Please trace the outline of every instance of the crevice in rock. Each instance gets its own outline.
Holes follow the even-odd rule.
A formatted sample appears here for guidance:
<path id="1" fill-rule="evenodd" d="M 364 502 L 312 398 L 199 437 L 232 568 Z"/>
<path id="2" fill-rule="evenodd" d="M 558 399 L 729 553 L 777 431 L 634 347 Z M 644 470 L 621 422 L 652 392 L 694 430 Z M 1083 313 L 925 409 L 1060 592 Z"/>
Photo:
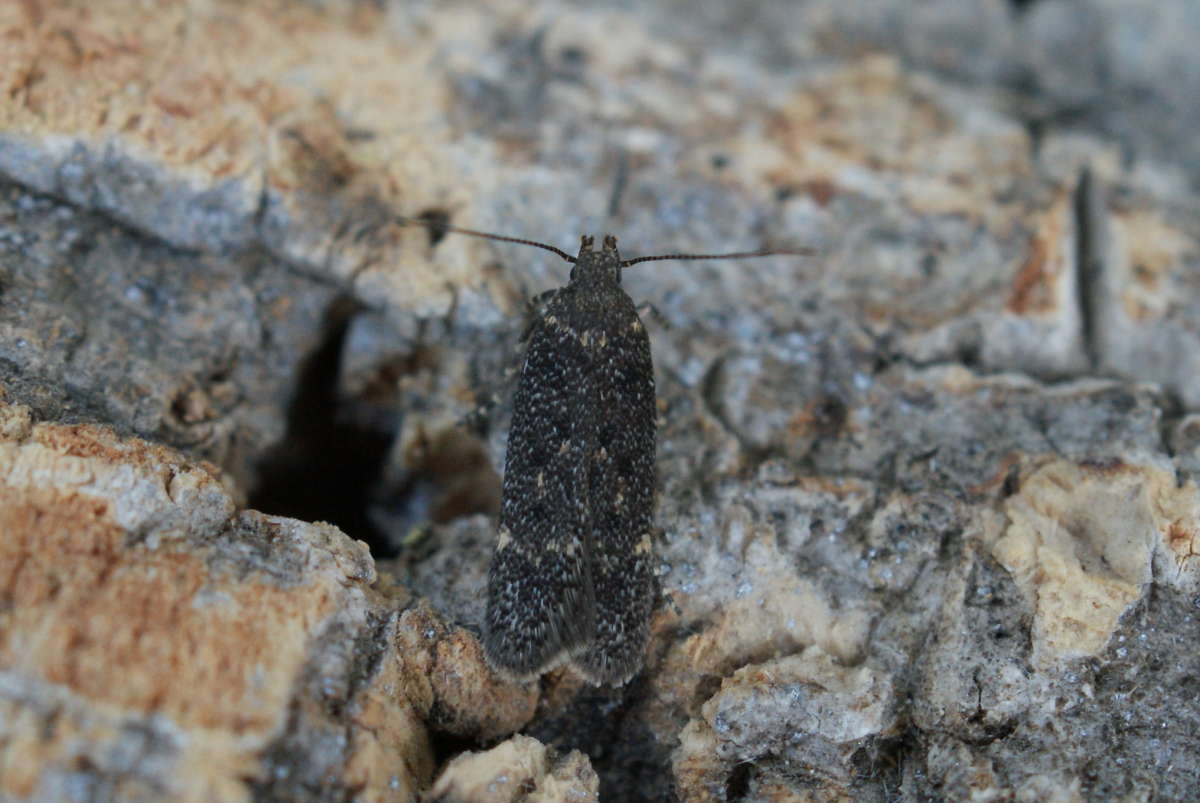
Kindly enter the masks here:
<path id="1" fill-rule="evenodd" d="M 1040 157 L 1047 127 L 1047 122 L 1044 118 L 1034 117 L 1027 117 L 1023 122 L 1025 130 L 1030 142 L 1030 150 L 1032 158 L 1036 160 Z"/>
<path id="2" fill-rule="evenodd" d="M 435 776 L 440 773 L 450 761 L 464 753 L 490 748 L 491 744 L 481 745 L 478 740 L 457 735 L 434 728 L 429 731 L 434 766 L 438 768 L 435 772 Z M 439 705 L 435 700 L 435 706 Z"/>
<path id="3" fill-rule="evenodd" d="M 297 680 L 288 712 L 287 726 L 260 752 L 263 772 L 242 779 L 256 800 L 318 801 L 352 799 L 356 788 L 346 777 L 348 761 L 354 751 L 355 716 L 359 713 L 358 697 L 370 688 L 387 656 L 399 615 L 394 612 L 371 610 L 363 621 L 355 622 L 335 619 L 315 638 L 307 661 Z"/>
<path id="4" fill-rule="evenodd" d="M 745 799 L 749 791 L 753 762 L 743 762 L 734 766 L 727 777 L 725 785 L 725 799 L 729 801 L 740 801 Z"/>
<path id="5" fill-rule="evenodd" d="M 903 775 L 906 764 L 913 761 L 918 751 L 918 746 L 915 729 L 910 726 L 897 735 L 871 740 L 852 755 L 850 762 L 855 769 L 854 782 L 862 788 L 877 785 L 883 792 L 883 800 L 891 802 L 905 800 L 900 791 L 904 785 Z"/>
<path id="6" fill-rule="evenodd" d="M 344 699 L 331 701 L 336 715 L 346 717 L 346 709 L 362 690 L 368 687 L 375 676 L 388 653 L 390 643 L 395 637 L 396 626 L 399 614 L 393 611 L 389 612 L 372 611 L 368 613 L 366 624 L 357 631 L 353 640 L 353 660 L 347 673 L 346 693 Z"/>
<path id="7" fill-rule="evenodd" d="M 1159 411 L 1158 426 L 1159 442 L 1158 446 L 1168 458 L 1174 460 L 1179 454 L 1175 433 L 1181 421 L 1191 412 L 1177 395 L 1163 388 L 1157 396 L 1157 407 Z"/>
<path id="8" fill-rule="evenodd" d="M 600 780 L 600 800 L 655 801 L 673 800 L 670 752 L 646 725 L 642 709 L 651 693 L 650 685 L 644 674 L 622 688 L 603 687 L 583 689 L 565 708 L 531 724 L 525 732 L 564 754 L 575 748 L 587 755 Z"/>
<path id="9" fill-rule="evenodd" d="M 613 183 L 606 209 L 608 223 L 616 220 L 619 213 L 620 205 L 627 189 L 630 170 L 630 160 L 628 154 L 623 148 L 616 152 Z"/>
<path id="10" fill-rule="evenodd" d="M 699 383 L 699 397 L 707 413 L 715 418 L 725 430 L 734 435 L 738 440 L 740 445 L 745 449 L 747 445 L 741 435 L 732 424 L 725 411 L 720 392 L 721 376 L 730 354 L 722 354 L 715 359 L 705 372 Z"/>
<path id="11" fill-rule="evenodd" d="M 1008 4 L 1015 14 L 1022 15 L 1028 13 L 1039 0 L 1008 0 Z"/>
<path id="12" fill-rule="evenodd" d="M 1095 372 L 1100 366 L 1101 360 L 1096 339 L 1096 316 L 1102 302 L 1104 272 L 1102 243 L 1103 225 L 1100 215 L 1100 203 L 1090 168 L 1085 166 L 1080 172 L 1073 198 L 1073 213 L 1076 237 L 1076 251 L 1075 256 L 1077 295 L 1081 325 L 1081 339 L 1090 371 Z"/>
<path id="13" fill-rule="evenodd" d="M 703 376 L 699 384 L 699 395 L 704 409 L 736 440 L 748 466 L 757 466 L 774 456 L 778 450 L 770 447 L 764 448 L 753 443 L 731 418 L 723 398 L 721 388 L 725 381 L 724 376 L 731 353 L 725 353 L 716 358 Z"/>
<path id="14" fill-rule="evenodd" d="M 307 521 L 327 521 L 375 549 L 386 542 L 366 515 L 370 488 L 380 472 L 394 435 L 338 416 L 337 382 L 342 349 L 350 321 L 359 305 L 345 295 L 335 300 L 326 312 L 323 338 L 301 367 L 286 416 L 286 431 L 282 440 L 259 461 L 260 486 L 250 495 L 249 505 L 270 514 L 283 515 Z"/>

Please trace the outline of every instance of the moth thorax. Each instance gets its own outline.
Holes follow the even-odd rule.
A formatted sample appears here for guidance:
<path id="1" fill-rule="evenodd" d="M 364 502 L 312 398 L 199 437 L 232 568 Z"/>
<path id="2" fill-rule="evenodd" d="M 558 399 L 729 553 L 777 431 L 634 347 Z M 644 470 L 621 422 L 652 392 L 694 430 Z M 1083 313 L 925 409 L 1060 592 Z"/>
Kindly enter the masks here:
<path id="1" fill-rule="evenodd" d="M 595 237 L 587 235 L 583 236 L 577 259 L 571 271 L 570 280 L 572 284 L 620 284 L 621 272 L 621 261 L 617 247 L 617 239 L 609 234 L 603 237 L 601 250 L 593 250 Z"/>

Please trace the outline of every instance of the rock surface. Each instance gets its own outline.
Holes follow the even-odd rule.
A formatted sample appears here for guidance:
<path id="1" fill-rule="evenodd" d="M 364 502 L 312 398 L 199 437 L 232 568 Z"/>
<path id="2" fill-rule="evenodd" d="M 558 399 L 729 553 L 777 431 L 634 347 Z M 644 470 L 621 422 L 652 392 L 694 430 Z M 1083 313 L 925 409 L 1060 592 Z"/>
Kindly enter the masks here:
<path id="1" fill-rule="evenodd" d="M 137 439 L 120 439 L 99 425 L 34 424 L 28 407 L 0 404 L 0 574 L 5 580 L 0 622 L 0 736 L 4 745 L 0 787 L 6 799 L 250 799 L 252 792 L 282 799 L 326 799 L 356 790 L 370 800 L 412 797 L 429 783 L 434 768 L 430 725 L 442 733 L 489 739 L 519 727 L 534 714 L 535 694 L 500 683 L 486 668 L 476 638 L 445 623 L 425 605 L 409 606 L 404 590 L 381 585 L 368 549 L 328 524 L 311 524 L 239 509 L 220 470 Z"/>
<path id="2" fill-rule="evenodd" d="M 1200 265 L 1197 13 L 1187 0 L 725 3 L 315 3 L 83 3 L 0 4 L 0 517 L 0 795 L 6 799 L 571 800 L 1182 799 L 1199 785 L 1200 638 Z M 639 265 L 623 281 L 635 300 L 648 302 L 660 408 L 658 538 L 663 590 L 644 673 L 623 689 L 591 689 L 563 670 L 521 687 L 491 675 L 477 641 L 524 299 L 563 283 L 568 269 L 545 252 L 396 225 L 396 217 L 422 215 L 570 247 L 579 233 L 613 230 L 626 253 L 816 247 L 815 258 Z"/>
<path id="3" fill-rule="evenodd" d="M 563 757 L 553 756 L 543 744 L 528 736 L 517 735 L 485 752 L 461 754 L 450 761 L 429 792 L 429 800 L 451 802 L 463 800 L 485 803 L 509 803 L 513 801 L 528 801 L 532 803 L 547 803 L 551 801 L 598 801 L 598 778 L 583 754 L 575 750 Z"/>

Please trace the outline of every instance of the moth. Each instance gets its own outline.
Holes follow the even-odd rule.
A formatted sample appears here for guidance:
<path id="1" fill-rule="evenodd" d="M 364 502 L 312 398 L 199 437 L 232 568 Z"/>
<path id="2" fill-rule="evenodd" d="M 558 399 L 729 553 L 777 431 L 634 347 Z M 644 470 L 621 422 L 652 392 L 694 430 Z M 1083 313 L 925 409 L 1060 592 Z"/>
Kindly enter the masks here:
<path id="1" fill-rule="evenodd" d="M 648 334 L 634 304 L 621 286 L 622 269 L 641 262 L 670 259 L 721 259 L 807 252 L 771 250 L 722 254 L 672 254 L 621 260 L 615 236 L 605 235 L 598 249 L 592 236 L 583 236 L 577 257 L 543 243 L 417 220 L 428 228 L 541 247 L 573 264 L 567 285 L 549 293 L 529 332 L 507 443 L 498 538 L 489 571 L 483 643 L 488 662 L 502 674 L 525 681 L 565 661 L 594 685 L 623 685 L 640 670 L 649 635 L 649 622 L 658 594 L 652 535 L 655 488 L 655 385 Z"/>

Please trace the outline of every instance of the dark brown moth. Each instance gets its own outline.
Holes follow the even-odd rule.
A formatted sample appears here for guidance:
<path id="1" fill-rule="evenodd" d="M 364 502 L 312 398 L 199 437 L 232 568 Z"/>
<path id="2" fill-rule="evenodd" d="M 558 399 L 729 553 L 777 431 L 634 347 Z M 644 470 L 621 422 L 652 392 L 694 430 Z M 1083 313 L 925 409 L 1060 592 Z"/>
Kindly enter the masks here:
<path id="1" fill-rule="evenodd" d="M 483 643 L 490 665 L 508 676 L 528 680 L 566 660 L 591 683 L 622 685 L 640 670 L 649 634 L 649 621 L 658 593 L 652 534 L 655 487 L 655 387 L 648 334 L 630 297 L 621 288 L 621 270 L 640 262 L 668 259 L 714 259 L 801 253 L 794 251 L 761 251 L 724 254 L 674 254 L 621 260 L 615 236 L 605 235 L 598 250 L 591 236 L 583 236 L 577 257 L 545 244 L 417 220 L 430 228 L 537 246 L 557 254 L 573 265 L 567 285 L 552 292 L 532 326 L 514 404 L 506 452 L 499 534 L 490 570 Z"/>

